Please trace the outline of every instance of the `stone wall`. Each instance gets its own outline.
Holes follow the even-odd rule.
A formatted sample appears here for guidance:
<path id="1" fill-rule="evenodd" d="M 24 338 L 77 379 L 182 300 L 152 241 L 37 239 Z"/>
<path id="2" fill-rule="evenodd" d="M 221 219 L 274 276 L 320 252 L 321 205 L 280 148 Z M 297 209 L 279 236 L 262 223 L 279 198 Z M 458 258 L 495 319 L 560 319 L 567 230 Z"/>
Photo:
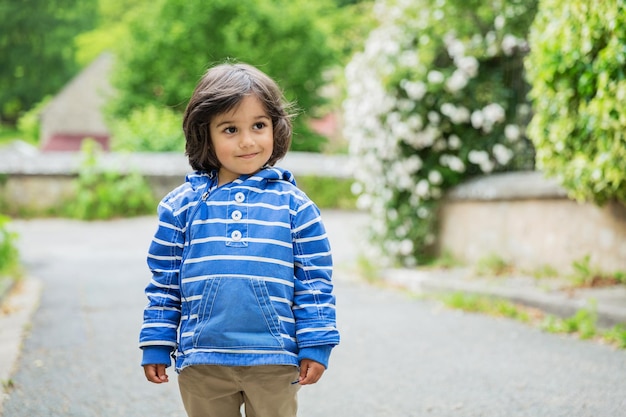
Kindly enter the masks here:
<path id="1" fill-rule="evenodd" d="M 473 180 L 459 186 L 449 193 L 442 208 L 440 220 L 440 249 L 449 251 L 457 258 L 473 263 L 493 254 L 527 271 L 536 271 L 548 265 L 560 271 L 570 271 L 574 262 L 583 260 L 585 256 L 590 255 L 590 265 L 605 272 L 626 271 L 626 206 L 615 203 L 600 207 L 590 203 L 580 203 L 568 199 L 565 191 L 552 181 L 545 179 L 540 172 L 520 172 L 494 175 Z"/>

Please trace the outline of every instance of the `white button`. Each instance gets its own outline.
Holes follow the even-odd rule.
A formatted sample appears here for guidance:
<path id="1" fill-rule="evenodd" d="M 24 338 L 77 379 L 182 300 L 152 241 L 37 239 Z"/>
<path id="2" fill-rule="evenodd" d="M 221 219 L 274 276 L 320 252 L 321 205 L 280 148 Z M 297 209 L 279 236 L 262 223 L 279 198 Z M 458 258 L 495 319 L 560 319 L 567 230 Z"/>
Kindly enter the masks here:
<path id="1" fill-rule="evenodd" d="M 241 211 L 237 210 L 236 210 L 231 214 L 231 218 L 236 221 L 238 221 L 242 219 L 242 215 Z"/>
<path id="2" fill-rule="evenodd" d="M 245 195 L 241 192 L 237 192 L 235 196 L 235 201 L 239 202 L 240 203 L 244 201 L 245 199 Z"/>
<path id="3" fill-rule="evenodd" d="M 238 241 L 241 240 L 242 236 L 241 232 L 237 230 L 236 230 L 231 233 L 231 237 L 234 241 Z"/>

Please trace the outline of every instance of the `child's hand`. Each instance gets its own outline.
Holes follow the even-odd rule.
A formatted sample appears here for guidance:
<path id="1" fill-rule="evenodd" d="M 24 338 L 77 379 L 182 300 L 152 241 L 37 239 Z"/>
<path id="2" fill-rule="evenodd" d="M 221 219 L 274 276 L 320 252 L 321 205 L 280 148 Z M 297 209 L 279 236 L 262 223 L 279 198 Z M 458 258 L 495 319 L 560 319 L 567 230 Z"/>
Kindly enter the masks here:
<path id="1" fill-rule="evenodd" d="M 321 377 L 325 370 L 325 367 L 321 364 L 310 359 L 303 359 L 300 364 L 299 384 L 302 385 L 315 384 Z"/>
<path id="2" fill-rule="evenodd" d="M 168 382 L 168 376 L 166 372 L 166 366 L 163 364 L 150 364 L 143 366 L 145 375 L 148 381 L 158 384 Z"/>

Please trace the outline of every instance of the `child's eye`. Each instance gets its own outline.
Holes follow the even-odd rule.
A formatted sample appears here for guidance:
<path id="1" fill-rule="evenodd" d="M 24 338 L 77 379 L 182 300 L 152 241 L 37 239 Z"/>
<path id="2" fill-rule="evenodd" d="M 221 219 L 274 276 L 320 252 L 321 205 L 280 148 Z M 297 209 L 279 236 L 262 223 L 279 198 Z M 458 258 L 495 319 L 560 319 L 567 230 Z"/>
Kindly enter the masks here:
<path id="1" fill-rule="evenodd" d="M 232 134 L 236 133 L 237 129 L 234 127 L 228 127 L 224 129 L 224 132 L 228 134 Z"/>
<path id="2" fill-rule="evenodd" d="M 263 129 L 266 125 L 266 123 L 264 122 L 258 122 L 254 124 L 254 128 L 258 130 Z"/>

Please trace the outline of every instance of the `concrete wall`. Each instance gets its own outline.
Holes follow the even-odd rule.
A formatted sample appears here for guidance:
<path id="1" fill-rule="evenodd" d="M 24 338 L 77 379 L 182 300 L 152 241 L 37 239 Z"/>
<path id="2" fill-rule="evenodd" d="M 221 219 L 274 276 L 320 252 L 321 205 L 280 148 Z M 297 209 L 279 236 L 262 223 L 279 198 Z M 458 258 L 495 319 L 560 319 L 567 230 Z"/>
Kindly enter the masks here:
<path id="1" fill-rule="evenodd" d="M 590 264 L 606 272 L 626 271 L 626 206 L 615 203 L 601 207 L 588 203 L 578 203 L 567 198 L 565 191 L 553 182 L 545 179 L 537 171 L 496 175 L 477 179 L 461 185 L 450 192 L 442 208 L 440 220 L 440 248 L 448 250 L 457 257 L 471 263 L 494 254 L 524 269 L 531 271 L 549 265 L 561 271 L 570 271 L 574 261 L 579 261 L 589 254 L 591 260 Z"/>

